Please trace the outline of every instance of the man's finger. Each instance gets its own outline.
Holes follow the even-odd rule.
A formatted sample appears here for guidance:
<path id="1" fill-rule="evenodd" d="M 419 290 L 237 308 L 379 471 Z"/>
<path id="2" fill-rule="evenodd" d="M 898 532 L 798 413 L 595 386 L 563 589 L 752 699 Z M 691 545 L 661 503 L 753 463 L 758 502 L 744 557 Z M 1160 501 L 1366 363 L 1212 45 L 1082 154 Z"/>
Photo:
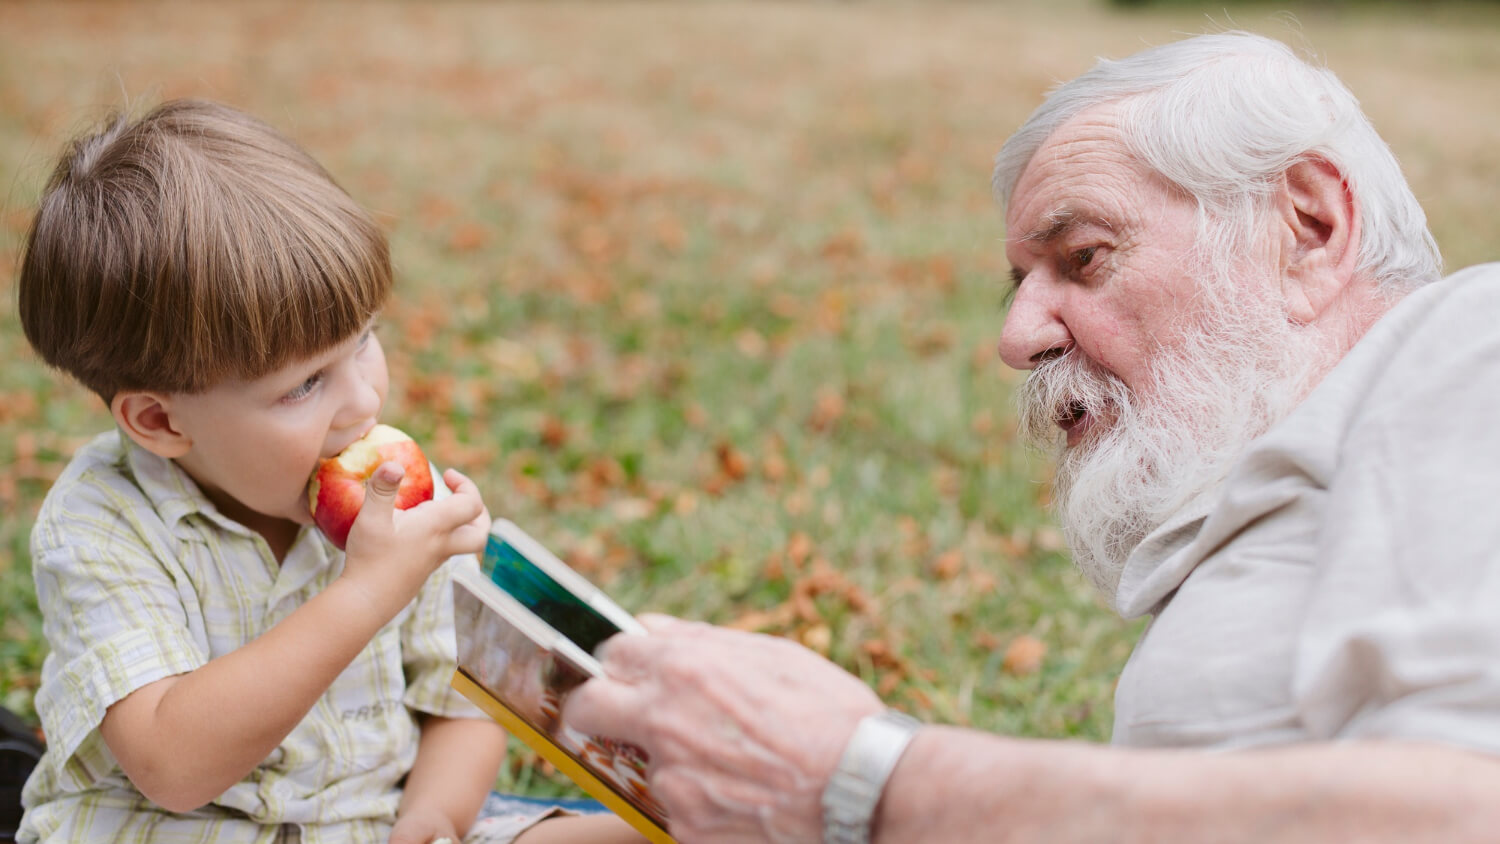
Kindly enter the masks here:
<path id="1" fill-rule="evenodd" d="M 657 613 L 644 613 L 637 616 L 637 620 L 652 633 L 668 633 L 689 623 L 673 616 Z"/>
<path id="2" fill-rule="evenodd" d="M 644 636 L 636 634 L 619 633 L 608 638 L 595 649 L 595 657 L 599 660 L 610 677 L 624 682 L 633 683 L 654 674 L 661 658 L 666 636 L 670 635 L 669 628 L 662 627 L 660 633 L 654 632 Z"/>
<path id="3" fill-rule="evenodd" d="M 561 717 L 565 724 L 587 735 L 604 737 L 639 744 L 646 730 L 644 716 L 651 710 L 646 705 L 646 695 L 636 686 L 610 678 L 593 678 L 570 692 L 564 701 Z"/>

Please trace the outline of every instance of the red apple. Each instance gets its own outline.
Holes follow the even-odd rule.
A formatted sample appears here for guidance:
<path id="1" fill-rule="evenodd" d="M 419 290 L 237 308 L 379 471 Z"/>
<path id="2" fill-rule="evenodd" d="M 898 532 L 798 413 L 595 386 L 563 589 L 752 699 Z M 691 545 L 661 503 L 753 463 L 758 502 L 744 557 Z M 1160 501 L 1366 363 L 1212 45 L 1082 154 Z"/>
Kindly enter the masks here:
<path id="1" fill-rule="evenodd" d="M 321 460 L 310 481 L 308 490 L 309 504 L 315 524 L 340 550 L 345 547 L 349 531 L 364 502 L 366 483 L 377 468 L 385 462 L 396 462 L 406 470 L 396 494 L 395 508 L 405 509 L 434 498 L 434 483 L 428 460 L 414 440 L 404 432 L 387 425 L 377 424 L 366 434 L 334 457 Z"/>

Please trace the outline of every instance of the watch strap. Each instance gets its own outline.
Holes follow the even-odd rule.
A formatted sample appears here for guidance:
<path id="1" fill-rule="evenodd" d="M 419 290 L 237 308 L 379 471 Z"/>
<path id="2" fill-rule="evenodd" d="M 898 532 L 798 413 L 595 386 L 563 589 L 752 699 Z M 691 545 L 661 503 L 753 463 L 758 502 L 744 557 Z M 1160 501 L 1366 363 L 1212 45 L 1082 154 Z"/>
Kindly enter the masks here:
<path id="1" fill-rule="evenodd" d="M 823 823 L 823 844 L 868 844 L 875 812 L 891 773 L 922 723 L 909 715 L 890 709 L 862 718 L 844 749 L 840 760 L 822 795 Z"/>

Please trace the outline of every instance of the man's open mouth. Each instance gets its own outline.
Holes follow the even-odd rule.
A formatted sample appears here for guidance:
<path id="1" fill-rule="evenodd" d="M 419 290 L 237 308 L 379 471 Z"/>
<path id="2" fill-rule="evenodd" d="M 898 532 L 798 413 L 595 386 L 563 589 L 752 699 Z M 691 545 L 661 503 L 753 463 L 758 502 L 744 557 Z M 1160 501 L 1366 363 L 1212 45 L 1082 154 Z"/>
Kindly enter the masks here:
<path id="1" fill-rule="evenodd" d="M 1071 401 L 1061 406 L 1054 418 L 1055 423 L 1066 433 L 1068 446 L 1076 446 L 1092 423 L 1092 418 L 1083 402 L 1079 401 Z"/>
<path id="2" fill-rule="evenodd" d="M 1087 409 L 1082 401 L 1072 401 L 1060 406 L 1054 420 L 1065 431 L 1071 430 L 1071 428 L 1081 423 L 1087 415 Z"/>

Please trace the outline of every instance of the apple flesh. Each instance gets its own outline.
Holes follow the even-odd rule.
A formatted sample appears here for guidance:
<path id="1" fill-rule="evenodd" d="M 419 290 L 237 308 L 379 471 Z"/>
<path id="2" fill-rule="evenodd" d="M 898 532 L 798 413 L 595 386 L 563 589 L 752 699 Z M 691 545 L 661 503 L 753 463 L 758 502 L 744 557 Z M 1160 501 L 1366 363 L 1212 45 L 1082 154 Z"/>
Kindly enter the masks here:
<path id="1" fill-rule="evenodd" d="M 309 505 L 315 524 L 340 550 L 345 547 L 350 529 L 364 502 L 366 485 L 372 474 L 384 462 L 397 462 L 405 472 L 396 494 L 395 508 L 405 509 L 433 499 L 434 483 L 428 460 L 413 439 L 399 429 L 378 423 L 366 434 L 335 456 L 321 460 L 311 478 L 308 489 Z"/>

